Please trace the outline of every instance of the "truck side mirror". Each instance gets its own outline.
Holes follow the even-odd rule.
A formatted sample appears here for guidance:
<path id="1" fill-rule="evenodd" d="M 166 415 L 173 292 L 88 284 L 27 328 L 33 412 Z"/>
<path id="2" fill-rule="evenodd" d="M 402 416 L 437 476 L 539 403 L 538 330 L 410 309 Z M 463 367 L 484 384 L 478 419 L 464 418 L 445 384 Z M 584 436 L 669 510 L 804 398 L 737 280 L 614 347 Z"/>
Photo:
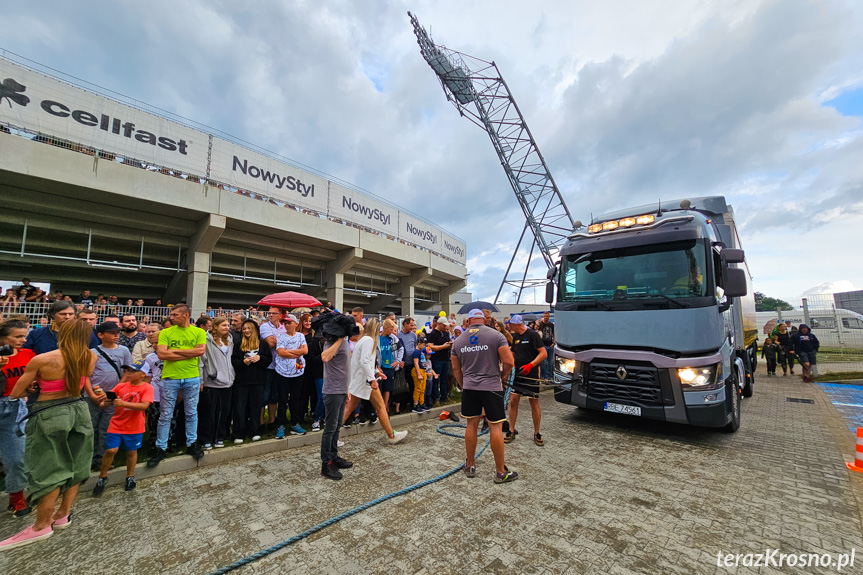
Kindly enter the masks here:
<path id="1" fill-rule="evenodd" d="M 746 271 L 744 269 L 734 268 L 730 268 L 725 271 L 724 285 L 725 293 L 727 298 L 740 297 L 747 295 Z"/>
<path id="2" fill-rule="evenodd" d="M 736 264 L 743 263 L 745 259 L 744 251 L 740 249 L 726 248 L 721 251 L 720 254 L 722 261 L 726 264 Z"/>
<path id="3" fill-rule="evenodd" d="M 557 273 L 557 266 L 553 266 L 548 269 L 547 274 L 547 279 L 552 281 L 555 277 Z"/>
<path id="4" fill-rule="evenodd" d="M 545 298 L 547 303 L 552 304 L 554 303 L 555 289 L 555 281 L 549 281 L 546 285 L 546 291 Z"/>

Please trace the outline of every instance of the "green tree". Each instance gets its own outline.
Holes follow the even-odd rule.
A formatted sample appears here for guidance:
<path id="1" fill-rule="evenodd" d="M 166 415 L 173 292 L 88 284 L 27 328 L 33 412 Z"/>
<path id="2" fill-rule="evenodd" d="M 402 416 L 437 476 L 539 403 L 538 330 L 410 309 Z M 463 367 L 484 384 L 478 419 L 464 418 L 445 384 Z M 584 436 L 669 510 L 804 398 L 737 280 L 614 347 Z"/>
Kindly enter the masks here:
<path id="1" fill-rule="evenodd" d="M 755 292 L 754 297 L 755 297 L 756 311 L 775 311 L 779 310 L 784 311 L 790 311 L 794 309 L 789 303 L 781 299 L 769 297 L 760 292 Z"/>

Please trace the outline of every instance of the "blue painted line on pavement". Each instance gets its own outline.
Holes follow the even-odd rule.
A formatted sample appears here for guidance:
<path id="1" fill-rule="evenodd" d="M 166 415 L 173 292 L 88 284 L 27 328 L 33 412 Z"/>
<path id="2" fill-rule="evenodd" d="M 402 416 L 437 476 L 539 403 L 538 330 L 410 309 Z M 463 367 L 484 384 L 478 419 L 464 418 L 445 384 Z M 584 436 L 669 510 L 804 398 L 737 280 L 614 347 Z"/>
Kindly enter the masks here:
<path id="1" fill-rule="evenodd" d="M 848 426 L 851 431 L 855 431 L 857 427 L 863 427 L 863 386 L 837 383 L 820 383 L 816 383 L 829 397 L 833 404 L 843 417 Z"/>

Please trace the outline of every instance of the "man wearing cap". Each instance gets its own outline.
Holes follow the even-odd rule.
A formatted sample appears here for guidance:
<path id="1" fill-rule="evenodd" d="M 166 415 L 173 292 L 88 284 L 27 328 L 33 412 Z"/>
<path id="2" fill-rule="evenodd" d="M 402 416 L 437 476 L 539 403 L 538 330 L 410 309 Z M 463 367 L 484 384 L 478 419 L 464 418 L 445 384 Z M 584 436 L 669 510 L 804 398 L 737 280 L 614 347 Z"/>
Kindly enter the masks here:
<path id="1" fill-rule="evenodd" d="M 433 401 L 432 406 L 436 407 L 440 405 L 440 401 L 446 401 L 449 389 L 448 382 L 448 376 L 450 360 L 450 351 L 453 345 L 449 332 L 449 320 L 445 317 L 437 317 L 437 322 L 433 324 L 432 331 L 427 335 L 427 340 L 433 352 L 431 359 L 433 371 L 438 374 L 438 378 L 432 380 L 431 390 L 426 389 L 426 405 L 429 405 L 429 400 Z"/>
<path id="2" fill-rule="evenodd" d="M 546 350 L 541 337 L 537 332 L 526 327 L 520 315 L 513 315 L 509 322 L 509 328 L 513 338 L 511 346 L 514 358 L 516 371 L 509 403 L 509 431 L 504 439 L 505 444 L 511 442 L 517 437 L 516 424 L 520 396 L 528 396 L 534 427 L 534 443 L 539 446 L 544 446 L 544 440 L 540 433 L 541 412 L 539 402 L 539 367 L 547 356 Z"/>
<path id="3" fill-rule="evenodd" d="M 301 393 L 304 376 L 304 365 L 303 356 L 309 352 L 305 337 L 302 333 L 297 332 L 298 321 L 295 315 L 287 314 L 283 321 L 285 329 L 285 333 L 278 336 L 275 351 L 275 378 L 273 384 L 277 390 L 278 406 L 276 420 L 278 426 L 276 440 L 284 437 L 288 422 L 287 411 L 290 410 L 290 434 L 304 435 L 305 431 L 301 425 L 301 420 L 304 413 Z"/>
<path id="4" fill-rule="evenodd" d="M 467 420 L 465 439 L 466 459 L 463 472 L 471 479 L 476 475 L 475 456 L 479 423 L 484 411 L 490 430 L 490 441 L 495 463 L 494 483 L 505 483 L 518 479 L 518 474 L 506 467 L 504 459 L 504 443 L 502 425 L 506 418 L 503 397 L 503 381 L 508 379 L 514 364 L 512 352 L 505 337 L 497 331 L 484 325 L 484 317 L 482 311 L 475 309 L 469 312 L 467 330 L 454 341 L 452 356 L 453 375 L 463 388 L 461 412 Z"/>
<path id="5" fill-rule="evenodd" d="M 128 365 L 133 363 L 132 355 L 128 348 L 118 345 L 121 327 L 116 323 L 109 320 L 98 325 L 95 330 L 100 343 L 94 350 L 98 356 L 93 373 L 89 379 L 94 390 L 98 387 L 102 393 L 113 391 L 123 374 L 123 365 Z M 93 465 L 99 467 L 107 447 L 106 442 L 109 424 L 114 412 L 114 406 L 112 402 L 107 402 L 100 404 L 94 403 L 90 398 L 86 397 L 93 429 L 94 446 Z"/>
<path id="6" fill-rule="evenodd" d="M 261 423 L 274 423 L 276 416 L 278 397 L 274 382 L 275 376 L 276 355 L 275 351 L 278 337 L 285 334 L 285 326 L 280 322 L 285 313 L 285 309 L 271 305 L 267 313 L 268 321 L 260 324 L 260 338 L 266 341 L 273 352 L 273 359 L 268 367 L 264 389 L 264 400 L 267 406 L 268 414 L 268 421 L 261 421 Z M 262 419 L 263 417 L 263 407 L 262 409 Z"/>

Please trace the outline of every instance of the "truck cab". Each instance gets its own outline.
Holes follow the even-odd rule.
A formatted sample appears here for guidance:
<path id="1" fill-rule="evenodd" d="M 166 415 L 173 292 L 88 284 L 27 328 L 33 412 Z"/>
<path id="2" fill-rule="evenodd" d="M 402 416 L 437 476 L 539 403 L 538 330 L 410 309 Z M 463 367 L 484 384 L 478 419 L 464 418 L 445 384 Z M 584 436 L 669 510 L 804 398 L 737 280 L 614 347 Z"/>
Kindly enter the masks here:
<path id="1" fill-rule="evenodd" d="M 554 362 L 555 400 L 580 407 L 686 424 L 737 430 L 740 424 L 741 396 L 753 394 L 757 331 L 750 279 L 734 221 L 732 209 L 720 195 L 626 209 L 601 216 L 584 230 L 577 228 L 561 251 L 559 264 L 550 271 L 547 299 L 554 300 L 556 341 Z"/>

